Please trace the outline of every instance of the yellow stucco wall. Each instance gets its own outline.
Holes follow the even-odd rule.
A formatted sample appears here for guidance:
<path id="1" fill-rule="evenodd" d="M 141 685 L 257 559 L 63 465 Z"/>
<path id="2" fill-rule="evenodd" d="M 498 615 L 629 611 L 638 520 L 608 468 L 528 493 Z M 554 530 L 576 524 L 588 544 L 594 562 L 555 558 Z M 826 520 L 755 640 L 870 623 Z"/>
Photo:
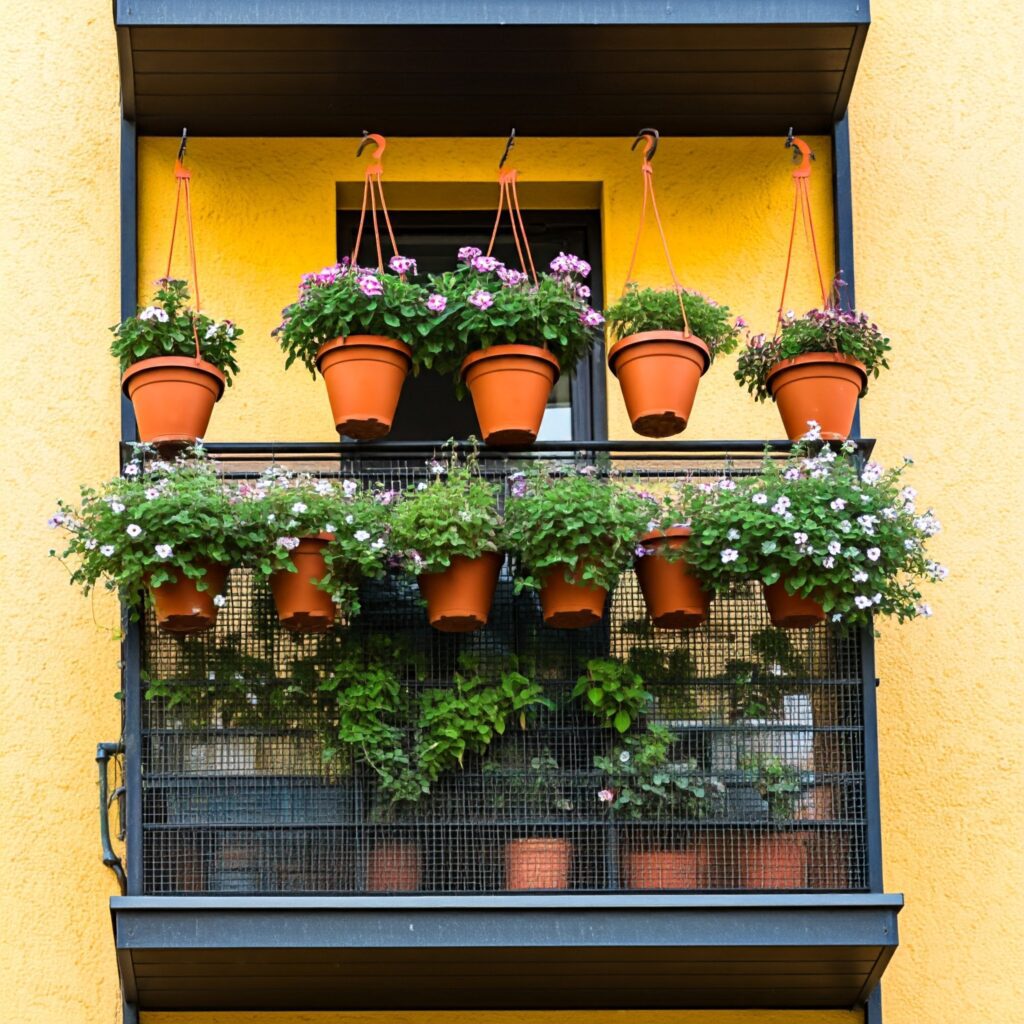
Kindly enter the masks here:
<path id="1" fill-rule="evenodd" d="M 878 0 L 852 106 L 858 297 L 894 339 L 893 369 L 873 389 L 862 418 L 886 462 L 912 452 L 918 460 L 914 482 L 944 520 L 934 550 L 953 575 L 933 596 L 935 620 L 884 629 L 879 654 L 882 780 L 887 887 L 907 893 L 900 948 L 884 983 L 887 1024 L 1007 1022 L 1021 1017 L 1021 746 L 1019 510 L 1024 493 L 1011 453 L 1020 433 L 1021 245 L 1019 133 L 1009 126 L 1019 85 L 1020 17 L 1010 4 Z M 118 997 L 106 900 L 116 889 L 98 856 L 93 745 L 118 733 L 115 611 L 109 602 L 84 602 L 44 554 L 54 541 L 43 524 L 56 498 L 115 470 L 118 423 L 117 371 L 107 353 L 107 327 L 118 318 L 118 100 L 114 41 L 108 0 L 33 5 L 1 0 L 8 82 L 0 97 L 4 134 L 0 288 L 10 318 L 0 370 L 6 430 L 2 472 L 5 526 L 0 545 L 6 627 L 0 697 L 6 883 L 0 901 L 0 986 L 8 1020 L 31 1024 L 106 1024 L 119 1020 Z M 247 329 L 238 384 L 216 412 L 211 437 L 330 438 L 323 387 L 295 368 L 286 375 L 267 332 L 303 272 L 334 256 L 334 184 L 359 175 L 351 141 L 269 142 L 196 140 L 192 148 L 204 299 L 211 312 L 237 318 Z M 790 199 L 785 153 L 772 141 L 666 140 L 656 159 L 660 194 L 684 279 L 729 303 L 758 326 L 768 327 L 775 302 Z M 525 178 L 602 181 L 607 291 L 620 287 L 637 199 L 636 158 L 623 143 L 578 141 L 565 146 L 524 138 L 515 156 Z M 640 1024 L 837 1024 L 860 1019 L 854 1014 L 677 1014 L 268 1015 L 262 1021 L 349 1024 L 542 1024 Z M 394 140 L 386 167 L 390 180 L 491 179 L 496 145 Z M 727 360 L 704 378 L 688 437 L 777 434 L 775 409 L 753 406 L 730 380 Z M 169 144 L 153 141 L 141 146 L 143 283 L 161 274 L 170 207 Z M 818 140 L 818 220 L 828 249 L 827 148 Z M 814 297 L 805 265 L 793 304 L 800 308 Z M 186 1024 L 188 1015 L 149 1015 L 146 1023 Z M 218 1015 L 223 1024 L 251 1024 L 254 1015 Z M 622 435 L 625 422 L 616 403 L 610 431 Z"/>

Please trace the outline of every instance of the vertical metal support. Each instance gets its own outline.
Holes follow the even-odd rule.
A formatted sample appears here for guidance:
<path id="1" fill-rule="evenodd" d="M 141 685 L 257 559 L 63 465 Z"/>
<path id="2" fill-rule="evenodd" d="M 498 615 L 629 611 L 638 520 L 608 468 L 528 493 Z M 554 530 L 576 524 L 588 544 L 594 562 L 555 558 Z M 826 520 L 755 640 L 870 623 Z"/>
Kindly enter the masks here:
<path id="1" fill-rule="evenodd" d="M 122 319 L 135 314 L 138 309 L 137 207 L 137 145 L 135 124 L 121 117 L 120 159 L 120 302 Z M 121 397 L 121 440 L 129 442 L 137 440 L 136 424 L 132 403 L 125 395 Z"/>
<path id="2" fill-rule="evenodd" d="M 882 1012 L 881 984 L 878 984 L 865 1004 L 864 1024 L 883 1024 Z"/>
<path id="3" fill-rule="evenodd" d="M 835 264 L 837 271 L 841 270 L 847 286 L 840 298 L 841 303 L 849 308 L 856 307 L 852 197 L 852 179 L 848 113 L 833 125 L 833 165 L 834 169 L 833 194 L 835 253 Z M 861 435 L 859 401 L 853 423 L 851 436 L 858 439 Z"/>
<path id="4" fill-rule="evenodd" d="M 139 1013 L 136 1004 L 130 1002 L 122 997 L 122 1024 L 139 1024 Z"/>
<path id="5" fill-rule="evenodd" d="M 876 688 L 877 684 L 874 653 L 873 624 L 869 624 L 860 628 L 860 647 L 862 691 L 864 779 L 866 810 L 866 850 L 868 865 L 868 880 L 870 892 L 883 893 L 883 876 L 880 801 Z"/>

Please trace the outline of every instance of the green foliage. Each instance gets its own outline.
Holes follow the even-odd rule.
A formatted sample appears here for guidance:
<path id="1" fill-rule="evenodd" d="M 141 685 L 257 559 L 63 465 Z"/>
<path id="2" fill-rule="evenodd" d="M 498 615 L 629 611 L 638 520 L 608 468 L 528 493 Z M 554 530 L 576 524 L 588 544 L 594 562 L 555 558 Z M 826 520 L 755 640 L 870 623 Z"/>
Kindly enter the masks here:
<path id="1" fill-rule="evenodd" d="M 597 658 L 587 662 L 587 673 L 579 679 L 573 690 L 573 697 L 584 697 L 583 706 L 606 727 L 612 727 L 620 733 L 625 733 L 636 720 L 648 710 L 653 700 L 652 694 L 646 690 L 641 676 L 628 665 L 612 658 Z"/>
<path id="2" fill-rule="evenodd" d="M 540 588 L 548 571 L 556 567 L 564 571 L 567 579 L 609 589 L 633 559 L 637 539 L 648 519 L 645 501 L 607 478 L 598 477 L 596 469 L 551 468 L 538 464 L 525 473 L 516 473 L 510 479 L 510 496 L 506 506 L 505 538 L 508 548 L 517 554 L 519 561 L 516 588 Z"/>
<path id="3" fill-rule="evenodd" d="M 475 453 L 461 465 L 453 451 L 446 465 L 436 460 L 429 465 L 434 475 L 431 483 L 421 482 L 409 488 L 394 508 L 391 526 L 391 549 L 404 557 L 404 563 L 413 574 L 440 572 L 449 567 L 454 556 L 475 559 L 486 553 L 499 551 L 500 529 L 496 487 L 479 476 Z"/>
<path id="4" fill-rule="evenodd" d="M 798 769 L 774 756 L 764 755 L 757 755 L 742 759 L 741 768 L 753 777 L 761 798 L 767 801 L 770 817 L 779 820 L 790 820 L 794 815 L 797 801 L 801 792 L 801 776 Z"/>
<path id="5" fill-rule="evenodd" d="M 497 758 L 483 763 L 482 770 L 490 796 L 489 805 L 496 810 L 506 810 L 532 818 L 543 818 L 572 811 L 574 804 L 557 760 L 547 746 L 533 754 L 507 742 L 497 749 Z"/>
<path id="6" fill-rule="evenodd" d="M 187 306 L 189 296 L 187 281 L 172 279 L 160 279 L 151 305 L 111 328 L 114 338 L 110 352 L 118 359 L 122 373 L 132 364 L 143 359 L 164 356 L 195 357 L 197 335 L 202 358 L 214 365 L 224 373 L 228 387 L 232 382 L 232 375 L 240 372 L 235 358 L 236 340 L 244 332 L 231 321 L 215 321 L 204 313 L 198 313 Z"/>
<path id="7" fill-rule="evenodd" d="M 611 756 L 594 756 L 594 766 L 604 774 L 602 788 L 597 797 L 614 815 L 637 820 L 679 816 L 696 819 L 706 816 L 713 804 L 725 791 L 725 785 L 715 777 L 706 775 L 693 759 L 678 763 L 670 760 L 669 753 L 674 741 L 672 733 L 664 726 L 652 724 L 643 732 L 625 737 L 613 750 Z"/>
<path id="8" fill-rule="evenodd" d="M 685 331 L 685 325 L 680 307 L 680 299 L 685 309 L 691 332 L 706 344 L 713 360 L 716 355 L 729 353 L 735 349 L 740 335 L 740 327 L 730 321 L 730 309 L 696 292 L 683 290 L 679 294 L 673 289 L 640 288 L 632 282 L 622 297 L 605 312 L 612 337 L 618 339 L 646 331 Z"/>
<path id="9" fill-rule="evenodd" d="M 629 665 L 650 685 L 671 685 L 693 680 L 695 676 L 695 666 L 693 658 L 688 648 L 680 647 L 667 651 L 659 647 L 631 646 L 627 658 Z"/>
<path id="10" fill-rule="evenodd" d="M 900 487 L 905 465 L 886 471 L 872 461 L 861 469 L 850 444 L 844 445 L 840 456 L 826 446 L 815 456 L 798 443 L 784 462 L 766 457 L 760 474 L 698 487 L 690 498 L 694 530 L 685 556 L 704 585 L 722 591 L 740 581 L 754 579 L 769 585 L 782 580 L 788 593 L 816 599 L 836 622 L 865 623 L 874 615 L 896 616 L 901 621 L 931 612 L 921 601 L 918 580 L 944 578 L 946 569 L 925 557 L 925 541 L 940 529 L 932 513 L 916 514 L 913 488 Z"/>

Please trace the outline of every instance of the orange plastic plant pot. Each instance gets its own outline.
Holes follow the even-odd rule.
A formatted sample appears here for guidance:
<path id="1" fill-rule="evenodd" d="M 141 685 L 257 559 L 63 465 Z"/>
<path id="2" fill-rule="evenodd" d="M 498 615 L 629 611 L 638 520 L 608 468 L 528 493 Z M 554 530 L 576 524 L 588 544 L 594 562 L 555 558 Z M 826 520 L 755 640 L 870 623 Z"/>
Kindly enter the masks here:
<path id="1" fill-rule="evenodd" d="M 133 405 L 140 441 L 162 447 L 178 447 L 192 444 L 206 434 L 214 406 L 224 392 L 226 377 L 214 364 L 188 357 L 167 356 L 142 360 L 129 366 L 122 376 L 122 389 Z"/>
<path id="2" fill-rule="evenodd" d="M 647 554 L 635 559 L 635 570 L 639 584 L 654 625 L 664 629 L 685 629 L 697 627 L 706 620 L 712 597 L 710 593 L 702 589 L 683 556 L 671 561 L 661 553 L 667 549 L 678 551 L 684 548 L 691 534 L 689 527 L 673 527 L 663 532 L 659 531 L 645 534 L 639 540 Z"/>
<path id="3" fill-rule="evenodd" d="M 764 596 L 772 625 L 782 628 L 809 628 L 823 621 L 826 617 L 823 607 L 814 598 L 791 595 L 786 590 L 782 579 L 764 588 Z"/>
<path id="4" fill-rule="evenodd" d="M 176 582 L 164 582 L 160 587 L 150 587 L 158 626 L 165 631 L 180 634 L 195 633 L 209 628 L 216 622 L 217 608 L 213 598 L 224 592 L 228 570 L 226 566 L 206 565 L 203 581 L 207 589 L 201 591 L 197 589 L 198 580 L 185 576 L 181 570 L 175 571 L 178 578 Z"/>
<path id="5" fill-rule="evenodd" d="M 683 432 L 689 419 L 700 379 L 712 362 L 710 352 L 705 342 L 693 335 L 687 335 L 680 331 L 647 331 L 625 337 L 613 344 L 608 354 L 609 367 L 618 379 L 630 420 L 635 432 L 647 437 L 662 438 Z"/>
<path id="6" fill-rule="evenodd" d="M 487 624 L 503 557 L 499 553 L 489 552 L 473 559 L 462 556 L 453 556 L 450 567 L 439 573 L 419 574 L 418 581 L 421 593 L 427 604 L 427 614 L 431 626 L 440 631 L 461 633 L 474 631 Z"/>
<path id="7" fill-rule="evenodd" d="M 625 887 L 629 889 L 664 890 L 693 890 L 707 887 L 707 852 L 699 846 L 683 850 L 627 851 L 623 860 L 623 871 Z"/>
<path id="8" fill-rule="evenodd" d="M 559 376 L 558 360 L 545 349 L 531 345 L 514 344 L 494 346 L 472 353 L 463 360 L 461 368 L 462 377 L 471 394 L 484 443 L 494 446 L 523 446 L 532 444 L 536 439 L 551 391 Z"/>
<path id="9" fill-rule="evenodd" d="M 335 621 L 337 608 L 329 595 L 315 584 L 328 574 L 323 551 L 330 537 L 301 537 L 298 547 L 291 552 L 291 560 L 297 571 L 280 570 L 271 574 L 270 586 L 281 623 L 287 629 L 296 633 L 320 633 L 328 631 Z"/>
<path id="10" fill-rule="evenodd" d="M 422 874 L 420 849 L 415 843 L 380 843 L 371 850 L 367 860 L 366 873 L 366 887 L 369 892 L 406 892 L 420 890 Z"/>
<path id="11" fill-rule="evenodd" d="M 858 400 L 867 384 L 866 366 L 855 359 L 835 353 L 808 353 L 779 362 L 769 370 L 767 383 L 780 413 L 788 438 L 795 442 L 808 432 L 808 421 L 819 423 L 822 438 L 828 440 L 845 440 L 850 434 Z"/>
<path id="12" fill-rule="evenodd" d="M 581 629 L 596 624 L 603 616 L 607 593 L 606 589 L 584 582 L 577 582 L 566 579 L 566 566 L 557 565 L 543 573 L 540 597 L 543 619 L 546 626 L 562 629 Z"/>
<path id="13" fill-rule="evenodd" d="M 738 887 L 748 889 L 801 889 L 807 887 L 807 851 L 804 832 L 779 832 L 750 838 L 746 843 L 735 844 L 740 861 L 737 866 Z"/>
<path id="14" fill-rule="evenodd" d="M 554 890 L 567 888 L 572 847 L 568 840 L 557 838 L 527 838 L 508 842 L 505 848 L 506 890 Z"/>
<path id="15" fill-rule="evenodd" d="M 398 340 L 376 335 L 353 335 L 346 338 L 338 338 L 324 344 L 317 353 L 316 364 L 325 382 L 336 428 L 339 434 L 361 440 L 381 439 L 390 432 L 404 382 L 411 366 L 412 348 Z"/>

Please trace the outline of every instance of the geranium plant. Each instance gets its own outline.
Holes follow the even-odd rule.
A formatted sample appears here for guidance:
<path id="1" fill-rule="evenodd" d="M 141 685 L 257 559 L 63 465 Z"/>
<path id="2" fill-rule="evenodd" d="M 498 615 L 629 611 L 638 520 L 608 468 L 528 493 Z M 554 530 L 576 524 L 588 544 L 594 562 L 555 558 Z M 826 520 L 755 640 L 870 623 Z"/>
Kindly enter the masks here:
<path id="1" fill-rule="evenodd" d="M 700 578 L 710 587 L 721 591 L 742 580 L 758 580 L 768 585 L 783 581 L 787 593 L 815 599 L 835 622 L 866 623 L 872 615 L 896 616 L 900 621 L 931 613 L 918 588 L 919 581 L 944 579 L 947 570 L 927 557 L 924 545 L 940 528 L 932 512 L 917 513 L 915 490 L 902 484 L 902 475 L 910 461 L 887 471 L 874 461 L 861 466 L 849 441 L 838 452 L 826 446 L 813 455 L 805 444 L 797 444 L 785 461 L 766 457 L 758 475 L 735 478 L 726 477 L 694 488 L 689 502 L 694 526 L 686 556 Z"/>
<path id="2" fill-rule="evenodd" d="M 542 587 L 544 574 L 556 568 L 565 573 L 567 579 L 609 589 L 632 560 L 638 536 L 649 518 L 644 499 L 598 471 L 596 467 L 573 468 L 538 465 L 510 476 L 505 529 L 506 544 L 518 557 L 517 589 Z"/>
<path id="3" fill-rule="evenodd" d="M 151 304 L 111 328 L 114 338 L 110 351 L 118 359 L 122 373 L 134 362 L 154 357 L 169 356 L 195 357 L 197 337 L 202 358 L 217 367 L 224 375 L 226 384 L 231 385 L 233 375 L 240 371 L 235 358 L 236 341 L 244 332 L 230 320 L 216 321 L 204 313 L 198 313 L 189 306 L 188 282 L 164 277 L 156 282 L 157 288 Z"/>
<path id="4" fill-rule="evenodd" d="M 716 355 L 729 353 L 735 349 L 745 323 L 742 318 L 732 319 L 730 309 L 699 293 L 683 289 L 678 293 L 673 289 L 641 288 L 631 282 L 622 297 L 605 312 L 610 333 L 614 339 L 620 339 L 638 333 L 652 331 L 684 331 L 686 326 L 680 307 L 680 301 L 685 309 L 690 331 L 706 344 L 713 360 Z"/>

